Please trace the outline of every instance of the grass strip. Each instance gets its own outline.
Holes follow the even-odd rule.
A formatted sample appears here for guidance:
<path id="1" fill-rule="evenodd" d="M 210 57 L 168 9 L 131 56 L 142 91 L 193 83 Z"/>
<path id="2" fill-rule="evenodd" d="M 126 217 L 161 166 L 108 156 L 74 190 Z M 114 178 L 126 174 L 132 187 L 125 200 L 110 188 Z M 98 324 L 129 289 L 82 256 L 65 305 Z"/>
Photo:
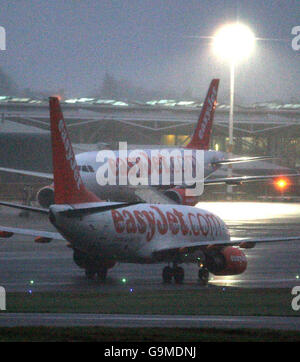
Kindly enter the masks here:
<path id="1" fill-rule="evenodd" d="M 125 314 L 160 314 L 183 315 L 233 315 L 240 316 L 244 315 L 269 316 L 300 316 L 300 311 L 294 312 L 291 306 L 292 297 L 290 289 L 249 289 L 228 287 L 224 288 L 211 288 L 195 290 L 176 290 L 134 291 L 127 290 L 109 293 L 101 291 L 97 292 L 72 293 L 66 292 L 47 292 L 17 293 L 8 293 L 6 299 L 6 306 L 7 312 L 60 313 L 102 313 Z"/>

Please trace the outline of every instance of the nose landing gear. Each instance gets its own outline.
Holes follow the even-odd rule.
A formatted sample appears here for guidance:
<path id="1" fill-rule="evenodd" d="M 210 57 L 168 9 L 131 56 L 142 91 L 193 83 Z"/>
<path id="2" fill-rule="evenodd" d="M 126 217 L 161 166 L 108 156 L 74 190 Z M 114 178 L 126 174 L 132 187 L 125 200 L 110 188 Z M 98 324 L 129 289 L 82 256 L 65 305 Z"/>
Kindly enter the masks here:
<path id="1" fill-rule="evenodd" d="M 167 266 L 163 269 L 162 277 L 163 279 L 163 283 L 166 284 L 171 284 L 173 277 L 174 279 L 175 284 L 182 284 L 184 280 L 184 268 L 177 266 L 174 262 L 173 267 Z"/>
<path id="2" fill-rule="evenodd" d="M 97 275 L 97 280 L 100 282 L 104 282 L 106 279 L 108 269 L 106 268 L 99 268 L 96 270 L 97 269 L 86 268 L 85 271 L 86 278 L 90 280 L 94 280 Z"/>

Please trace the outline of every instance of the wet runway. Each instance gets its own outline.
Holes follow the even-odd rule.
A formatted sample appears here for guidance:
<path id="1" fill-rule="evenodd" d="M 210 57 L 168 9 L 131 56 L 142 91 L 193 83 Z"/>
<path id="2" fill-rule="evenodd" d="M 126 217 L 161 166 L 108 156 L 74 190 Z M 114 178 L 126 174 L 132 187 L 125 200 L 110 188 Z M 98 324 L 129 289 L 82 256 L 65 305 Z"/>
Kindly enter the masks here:
<path id="1" fill-rule="evenodd" d="M 168 286 L 163 285 L 161 281 L 161 272 L 164 265 L 146 265 L 124 264 L 116 265 L 109 273 L 107 282 L 103 285 L 85 279 L 83 271 L 74 264 L 72 257 L 72 250 L 66 247 L 66 242 L 53 241 L 49 244 L 36 244 L 30 237 L 14 236 L 11 239 L 0 239 L 0 285 L 6 288 L 6 291 L 61 291 L 114 290 L 132 288 L 140 289 L 179 288 L 200 288 L 197 282 L 197 267 L 193 265 L 185 265 L 186 280 L 183 286 L 172 285 Z M 208 209 L 221 217 L 225 220 L 231 231 L 232 236 L 275 236 L 300 235 L 300 204 L 276 203 L 248 203 L 232 202 L 218 203 L 211 202 L 198 204 L 201 208 Z M 292 287 L 300 283 L 300 242 L 293 242 L 261 244 L 252 249 L 245 251 L 248 258 L 248 268 L 243 275 L 229 277 L 213 277 L 209 285 L 234 285 L 242 287 Z M 13 226 L 33 228 L 44 230 L 53 230 L 46 217 L 32 214 L 29 218 L 17 216 L 20 212 L 2 207 L 0 207 L 0 224 L 7 226 Z"/>

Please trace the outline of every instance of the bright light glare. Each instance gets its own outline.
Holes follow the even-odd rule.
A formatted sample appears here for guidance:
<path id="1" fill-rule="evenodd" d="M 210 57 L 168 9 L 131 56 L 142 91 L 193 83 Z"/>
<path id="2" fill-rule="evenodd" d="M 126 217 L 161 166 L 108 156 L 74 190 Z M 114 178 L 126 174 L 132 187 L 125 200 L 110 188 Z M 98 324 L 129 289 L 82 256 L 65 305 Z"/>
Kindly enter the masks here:
<path id="1" fill-rule="evenodd" d="M 232 62 L 238 62 L 248 57 L 254 49 L 255 43 L 255 38 L 254 34 L 250 28 L 242 24 L 238 23 L 229 24 L 222 27 L 218 30 L 214 36 L 213 45 L 213 50 L 215 54 L 223 58 Z"/>
<path id="2" fill-rule="evenodd" d="M 275 185 L 278 189 L 282 190 L 286 188 L 288 185 L 288 181 L 285 179 L 280 179 L 276 181 L 275 180 Z"/>
<path id="3" fill-rule="evenodd" d="M 295 203 L 296 204 L 280 203 L 273 203 L 237 202 L 233 203 L 221 202 L 200 202 L 196 206 L 202 209 L 207 210 L 217 215 L 223 219 L 227 223 L 245 220 L 260 224 L 262 219 L 273 218 L 282 218 L 287 216 L 292 217 L 290 216 L 296 217 L 299 213 L 299 206 Z"/>

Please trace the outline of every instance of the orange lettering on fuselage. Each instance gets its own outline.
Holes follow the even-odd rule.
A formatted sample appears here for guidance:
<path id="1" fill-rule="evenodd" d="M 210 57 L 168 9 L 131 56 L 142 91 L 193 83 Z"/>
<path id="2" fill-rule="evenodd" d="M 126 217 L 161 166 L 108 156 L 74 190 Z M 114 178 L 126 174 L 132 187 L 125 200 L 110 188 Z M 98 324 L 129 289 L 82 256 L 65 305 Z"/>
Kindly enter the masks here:
<path id="1" fill-rule="evenodd" d="M 172 213 L 168 211 L 166 213 L 169 226 L 171 231 L 173 235 L 175 235 L 179 232 L 180 228 L 178 221 L 175 215 Z"/>
<path id="2" fill-rule="evenodd" d="M 188 216 L 192 230 L 194 235 L 197 236 L 200 234 L 200 229 L 199 224 L 192 220 L 192 218 L 197 221 L 197 220 L 196 216 L 192 213 L 189 213 Z"/>
<path id="3" fill-rule="evenodd" d="M 136 210 L 133 211 L 133 212 L 137 220 L 137 224 L 138 232 L 141 233 L 145 233 L 147 229 L 147 225 L 144 219 L 143 215 L 140 211 Z"/>
<path id="4" fill-rule="evenodd" d="M 122 233 L 125 229 L 124 220 L 122 214 L 116 210 L 111 210 L 112 217 L 114 224 L 115 229 L 117 233 Z"/>
<path id="5" fill-rule="evenodd" d="M 148 212 L 148 211 L 143 210 L 142 213 L 146 218 L 148 222 L 149 228 L 149 230 L 146 235 L 146 239 L 147 241 L 151 241 L 155 233 L 155 216 L 153 212 L 151 211 Z"/>
<path id="6" fill-rule="evenodd" d="M 180 224 L 180 229 L 183 235 L 185 235 L 189 233 L 189 229 L 185 223 L 183 215 L 184 214 L 175 209 L 173 209 L 174 214 L 178 217 Z"/>
<path id="7" fill-rule="evenodd" d="M 161 221 L 159 220 L 157 220 L 157 224 L 158 230 L 160 234 L 166 234 L 168 230 L 168 225 L 167 220 L 165 216 L 161 210 L 159 208 L 155 206 L 151 206 L 151 208 L 155 210 L 159 215 L 161 219 Z"/>
<path id="8" fill-rule="evenodd" d="M 207 236 L 210 230 L 210 224 L 206 217 L 205 216 L 199 213 L 198 212 L 197 217 L 201 232 L 204 236 Z M 203 223 L 200 221 L 203 220 L 205 224 L 205 226 L 204 227 Z M 206 229 L 205 227 L 206 225 Z"/>
<path id="9" fill-rule="evenodd" d="M 133 215 L 127 210 L 123 210 L 122 213 L 124 215 L 126 224 L 126 229 L 127 233 L 136 233 L 137 229 L 135 219 Z"/>
<path id="10" fill-rule="evenodd" d="M 206 237 L 209 235 L 213 238 L 221 234 L 222 225 L 219 219 L 214 214 L 189 213 L 186 215 L 174 208 L 172 211 L 163 212 L 158 206 L 151 206 L 149 207 L 153 210 L 133 210 L 132 212 L 126 209 L 122 211 L 122 213 L 116 210 L 111 210 L 111 213 L 115 229 L 117 233 L 121 233 L 125 232 L 129 234 L 134 233 L 146 234 L 146 241 L 151 241 L 157 231 L 160 235 L 164 235 L 169 231 L 174 235 L 178 234 L 180 231 L 182 235 L 190 235 L 197 236 L 202 235 Z"/>

